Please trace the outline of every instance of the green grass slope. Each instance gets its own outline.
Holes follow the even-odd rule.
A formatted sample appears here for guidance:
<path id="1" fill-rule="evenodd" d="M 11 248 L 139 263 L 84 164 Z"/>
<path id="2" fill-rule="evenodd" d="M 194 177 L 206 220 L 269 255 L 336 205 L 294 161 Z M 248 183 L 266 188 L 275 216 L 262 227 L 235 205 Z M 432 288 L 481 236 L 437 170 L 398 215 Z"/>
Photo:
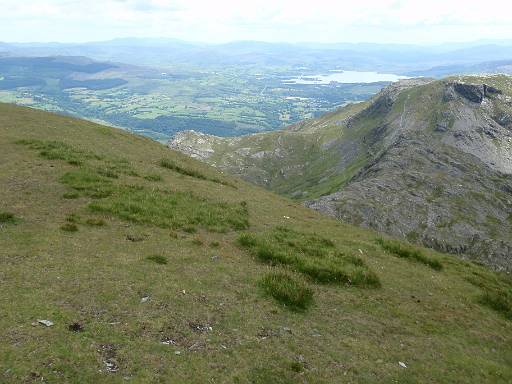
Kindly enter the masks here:
<path id="1" fill-rule="evenodd" d="M 322 383 L 345 382 L 386 383 L 509 383 L 512 379 L 512 284 L 509 278 L 473 264 L 388 239 L 381 239 L 375 233 L 339 223 L 259 188 L 220 173 L 148 139 L 87 122 L 0 103 L 0 383 L 38 382 L 55 383 Z M 38 320 L 49 320 L 54 325 L 46 326 Z"/>

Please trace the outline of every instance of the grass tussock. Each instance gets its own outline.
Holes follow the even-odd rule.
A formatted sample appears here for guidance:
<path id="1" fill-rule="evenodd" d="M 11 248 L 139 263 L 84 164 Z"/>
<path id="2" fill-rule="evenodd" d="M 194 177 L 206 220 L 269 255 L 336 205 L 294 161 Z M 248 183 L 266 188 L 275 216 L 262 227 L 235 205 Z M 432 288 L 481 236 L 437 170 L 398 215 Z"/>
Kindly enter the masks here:
<path id="1" fill-rule="evenodd" d="M 197 233 L 197 228 L 193 225 L 186 225 L 184 226 L 180 229 L 184 232 L 191 234 Z"/>
<path id="2" fill-rule="evenodd" d="M 149 261 L 153 262 L 157 264 L 164 265 L 168 263 L 168 259 L 166 257 L 159 255 L 152 255 L 145 258 Z"/>
<path id="3" fill-rule="evenodd" d="M 76 224 L 72 223 L 66 223 L 60 227 L 61 230 L 67 232 L 76 232 L 78 231 L 78 227 Z"/>
<path id="4" fill-rule="evenodd" d="M 259 285 L 263 290 L 265 294 L 273 298 L 291 310 L 306 310 L 313 302 L 313 291 L 304 283 L 288 274 L 280 272 L 274 272 L 266 275 L 260 280 Z"/>
<path id="5" fill-rule="evenodd" d="M 90 197 L 98 201 L 88 205 L 91 211 L 110 214 L 125 220 L 167 228 L 178 229 L 182 228 L 192 233 L 197 226 L 215 232 L 226 232 L 230 230 L 238 230 L 247 229 L 249 225 L 247 205 L 243 203 L 230 203 L 205 199 L 191 193 L 175 192 L 145 188 L 139 185 L 123 185 L 118 182 L 120 175 L 138 176 L 126 159 L 108 159 L 75 148 L 61 142 L 53 141 L 23 140 L 16 143 L 41 151 L 41 155 L 46 158 L 63 160 L 81 167 L 62 175 L 59 181 L 75 190 L 65 197 L 74 198 L 81 196 Z M 194 170 L 185 169 L 171 160 L 166 159 L 161 161 L 160 165 L 186 175 L 206 180 L 224 183 L 220 180 L 209 178 Z M 159 175 L 153 175 L 148 178 L 154 180 L 162 179 Z"/>
<path id="6" fill-rule="evenodd" d="M 240 230 L 245 229 L 249 226 L 247 209 L 238 204 L 212 201 L 196 196 L 192 193 L 172 192 L 161 190 L 150 190 L 135 186 L 119 186 L 107 197 L 90 204 L 89 208 L 94 212 L 107 213 L 132 222 L 155 225 L 163 228 L 186 229 L 197 226 L 201 226 L 212 232 L 225 232 L 231 230 Z"/>
<path id="7" fill-rule="evenodd" d="M 57 141 L 25 140 L 18 140 L 16 144 L 28 146 L 30 149 L 39 150 L 39 155 L 44 158 L 50 160 L 61 160 L 65 161 L 69 164 L 78 166 L 89 165 L 95 162 L 101 163 L 96 172 L 110 178 L 118 178 L 119 174 L 123 174 L 133 176 L 138 176 L 126 159 L 118 158 L 107 158 L 88 151 L 82 150 L 63 142 Z"/>
<path id="8" fill-rule="evenodd" d="M 119 177 L 118 173 L 113 169 L 109 167 L 101 167 L 97 169 L 97 173 L 101 176 L 108 177 L 106 178 L 118 179 Z"/>
<path id="9" fill-rule="evenodd" d="M 198 171 L 194 169 L 186 168 L 178 164 L 174 161 L 169 159 L 160 159 L 159 165 L 164 168 L 172 170 L 180 174 L 202 180 L 210 181 L 216 183 L 233 187 L 235 187 L 234 185 L 226 181 L 213 177 L 209 177 Z"/>
<path id="10" fill-rule="evenodd" d="M 488 290 L 483 293 L 479 300 L 480 303 L 500 313 L 508 319 L 512 321 L 512 291 L 502 290 Z"/>
<path id="11" fill-rule="evenodd" d="M 149 181 L 155 182 L 162 181 L 162 176 L 158 174 L 149 174 L 145 176 L 144 175 L 144 179 L 148 180 Z"/>
<path id="12" fill-rule="evenodd" d="M 110 214 L 129 221 L 155 225 L 161 227 L 177 229 L 181 228 L 192 233 L 197 225 L 214 232 L 222 232 L 245 229 L 249 226 L 247 208 L 241 204 L 210 201 L 190 193 L 172 192 L 161 190 L 150 190 L 140 186 L 115 185 L 111 178 L 100 175 L 93 169 L 83 167 L 67 173 L 62 176 L 60 181 L 87 196 L 97 199 L 98 201 L 90 204 L 89 207 L 92 211 Z"/>
<path id="13" fill-rule="evenodd" d="M 133 242 L 140 242 L 144 241 L 149 237 L 145 234 L 139 234 L 134 233 L 130 234 L 127 234 L 126 237 L 127 240 Z"/>
<path id="14" fill-rule="evenodd" d="M 65 143 L 58 141 L 25 140 L 19 140 L 16 144 L 25 145 L 32 149 L 39 150 L 39 155 L 44 158 L 50 160 L 62 160 L 72 165 L 82 165 L 86 160 L 93 159 L 100 159 L 102 158 L 89 152 L 83 151 L 73 147 Z"/>
<path id="15" fill-rule="evenodd" d="M 139 175 L 133 168 L 128 160 L 121 158 L 115 158 L 113 159 L 109 159 L 103 163 L 103 167 L 109 172 L 117 174 L 121 174 L 135 177 L 139 177 Z"/>
<path id="16" fill-rule="evenodd" d="M 81 221 L 81 216 L 75 213 L 71 213 L 66 217 L 66 221 L 72 223 L 80 223 Z"/>
<path id="17" fill-rule="evenodd" d="M 2 211 L 0 211 L 0 223 L 15 223 L 16 219 L 15 220 L 15 216 L 13 213 Z"/>
<path id="18" fill-rule="evenodd" d="M 439 271 L 443 269 L 442 263 L 437 259 L 426 255 L 419 249 L 409 245 L 406 245 L 396 240 L 386 240 L 382 238 L 378 238 L 377 242 L 383 249 L 399 257 L 409 259 L 413 261 L 421 263 L 426 265 L 435 270 Z"/>
<path id="19" fill-rule="evenodd" d="M 190 242 L 194 245 L 198 246 L 202 246 L 204 243 L 201 239 L 197 238 L 195 238 Z"/>
<path id="20" fill-rule="evenodd" d="M 76 199 L 80 197 L 80 194 L 77 192 L 65 192 L 62 197 L 65 199 Z"/>
<path id="21" fill-rule="evenodd" d="M 90 218 L 86 220 L 85 223 L 90 226 L 94 226 L 99 227 L 106 226 L 106 222 L 102 219 L 98 218 Z"/>
<path id="22" fill-rule="evenodd" d="M 304 371 L 304 364 L 298 361 L 292 361 L 294 362 L 290 362 L 290 369 L 294 372 L 299 373 Z"/>
<path id="23" fill-rule="evenodd" d="M 261 261 L 273 265 L 284 265 L 311 278 L 314 282 L 365 287 L 380 287 L 380 282 L 377 275 L 357 256 L 344 254 L 338 250 L 332 241 L 315 234 L 304 233 L 281 227 L 277 227 L 267 233 L 256 235 L 245 233 L 239 236 L 237 244 L 247 249 Z"/>
<path id="24" fill-rule="evenodd" d="M 64 174 L 60 179 L 62 183 L 82 193 L 86 196 L 94 198 L 104 198 L 111 195 L 114 189 L 112 185 L 112 180 L 104 176 L 100 175 L 92 169 L 84 167 Z"/>
<path id="25" fill-rule="evenodd" d="M 481 304 L 486 306 L 505 316 L 506 319 L 512 320 L 512 281 L 509 276 L 493 273 L 487 270 L 482 269 L 477 271 L 473 271 L 471 275 L 466 277 L 467 280 L 474 285 L 480 288 L 482 293 L 479 296 L 477 301 Z"/>

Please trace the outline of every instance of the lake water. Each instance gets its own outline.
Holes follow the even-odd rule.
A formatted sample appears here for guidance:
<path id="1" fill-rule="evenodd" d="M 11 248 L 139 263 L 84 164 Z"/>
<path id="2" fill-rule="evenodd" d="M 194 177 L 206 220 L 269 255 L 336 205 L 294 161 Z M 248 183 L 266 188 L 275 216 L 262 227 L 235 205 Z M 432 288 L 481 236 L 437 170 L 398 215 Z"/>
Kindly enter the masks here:
<path id="1" fill-rule="evenodd" d="M 311 75 L 303 76 L 284 81 L 285 83 L 290 84 L 326 85 L 332 82 L 345 83 L 363 83 L 386 82 L 392 82 L 407 78 L 409 77 L 392 74 L 386 74 L 375 72 L 347 71 L 332 71 L 328 74 Z"/>

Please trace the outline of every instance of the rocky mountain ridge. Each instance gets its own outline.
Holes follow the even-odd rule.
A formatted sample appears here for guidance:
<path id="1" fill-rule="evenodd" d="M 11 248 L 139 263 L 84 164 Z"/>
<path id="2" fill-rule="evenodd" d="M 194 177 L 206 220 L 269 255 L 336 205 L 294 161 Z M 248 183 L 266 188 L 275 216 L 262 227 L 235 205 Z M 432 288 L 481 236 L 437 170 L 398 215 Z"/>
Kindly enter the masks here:
<path id="1" fill-rule="evenodd" d="M 303 200 L 306 206 L 347 222 L 374 229 L 485 263 L 497 269 L 512 270 L 512 78 L 501 75 L 458 77 L 437 81 L 422 79 L 401 81 L 388 87 L 368 102 L 348 106 L 318 119 L 304 122 L 283 131 L 247 136 L 233 139 L 219 138 L 188 132 L 181 134 L 168 144 L 174 148 L 277 192 Z"/>

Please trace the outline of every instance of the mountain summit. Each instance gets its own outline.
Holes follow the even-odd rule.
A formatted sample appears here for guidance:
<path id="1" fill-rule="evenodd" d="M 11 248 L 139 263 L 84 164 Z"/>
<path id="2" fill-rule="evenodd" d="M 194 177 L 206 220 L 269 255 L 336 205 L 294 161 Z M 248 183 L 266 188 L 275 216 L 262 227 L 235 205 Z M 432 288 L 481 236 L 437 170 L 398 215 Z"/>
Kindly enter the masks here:
<path id="1" fill-rule="evenodd" d="M 368 102 L 349 105 L 318 119 L 310 120 L 281 131 L 234 138 L 219 138 L 188 132 L 179 133 L 168 145 L 279 193 L 301 200 L 309 207 L 344 221 L 397 236 L 443 251 L 453 253 L 479 261 L 498 269 L 512 270 L 512 78 L 504 75 L 455 77 L 437 81 L 426 79 L 403 80 L 387 87 Z"/>

